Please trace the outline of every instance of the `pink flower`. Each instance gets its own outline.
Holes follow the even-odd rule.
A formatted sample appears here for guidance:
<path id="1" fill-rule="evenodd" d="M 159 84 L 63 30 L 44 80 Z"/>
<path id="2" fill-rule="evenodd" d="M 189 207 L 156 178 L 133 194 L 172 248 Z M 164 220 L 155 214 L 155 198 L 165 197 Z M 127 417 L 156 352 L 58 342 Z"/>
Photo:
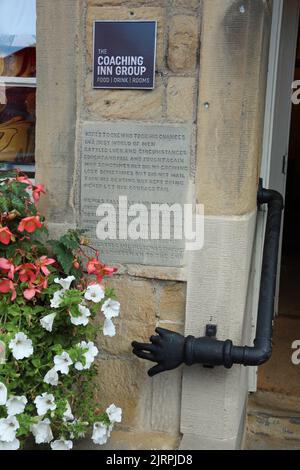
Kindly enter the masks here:
<path id="1" fill-rule="evenodd" d="M 8 227 L 1 227 L 0 230 L 0 243 L 7 245 L 11 242 L 13 235 L 9 229 Z"/>
<path id="2" fill-rule="evenodd" d="M 32 184 L 29 179 L 25 176 L 17 176 L 16 179 L 17 182 L 20 182 L 26 184 L 30 187 L 32 187 Z"/>
<path id="3" fill-rule="evenodd" d="M 104 274 L 104 276 L 108 276 L 110 277 L 115 273 L 117 272 L 117 268 L 115 267 L 110 267 L 105 265 L 103 268 Z"/>
<path id="4" fill-rule="evenodd" d="M 17 178 L 16 176 L 16 181 L 26 184 L 27 184 L 28 188 L 28 189 L 32 190 L 32 195 L 35 202 L 36 203 L 38 202 L 42 193 L 45 194 L 45 189 L 44 185 L 40 184 L 36 185 L 37 186 L 32 185 L 31 181 L 25 176 L 18 176 Z"/>
<path id="5" fill-rule="evenodd" d="M 56 261 L 55 259 L 47 258 L 46 256 L 42 256 L 36 263 L 37 265 L 41 270 L 45 276 L 49 276 L 50 272 L 47 266 L 50 265 L 54 264 Z"/>
<path id="6" fill-rule="evenodd" d="M 14 284 L 11 279 L 9 279 L 4 278 L 0 280 L 0 292 L 4 294 L 6 294 L 10 292 L 12 293 L 11 300 L 14 301 L 16 297 L 16 292 Z"/>
<path id="7" fill-rule="evenodd" d="M 117 268 L 113 267 L 106 266 L 106 265 L 101 263 L 100 261 L 95 258 L 88 261 L 87 266 L 87 270 L 88 274 L 92 274 L 96 275 L 98 283 L 102 281 L 103 277 L 108 276 L 112 276 L 117 270 Z"/>
<path id="8" fill-rule="evenodd" d="M 36 185 L 38 186 L 34 186 L 32 192 L 33 198 L 36 204 L 39 201 L 40 197 L 41 194 L 45 194 L 45 190 L 44 185 L 40 184 Z"/>
<path id="9" fill-rule="evenodd" d="M 12 280 L 14 278 L 15 268 L 15 267 L 11 261 L 5 258 L 0 258 L 0 267 L 8 276 L 8 278 Z"/>
<path id="10" fill-rule="evenodd" d="M 19 278 L 20 282 L 28 282 L 32 283 L 36 281 L 38 274 L 38 270 L 36 266 L 32 263 L 26 263 L 22 265 L 21 265 L 16 268 L 16 271 L 19 272 Z"/>
<path id="11" fill-rule="evenodd" d="M 36 289 L 34 288 L 29 288 L 25 290 L 24 290 L 23 294 L 25 299 L 28 300 L 32 300 L 32 298 L 34 298 L 36 294 Z"/>
<path id="12" fill-rule="evenodd" d="M 22 219 L 18 227 L 18 231 L 22 233 L 22 232 L 27 231 L 28 233 L 32 233 L 37 229 L 42 227 L 42 224 L 39 216 L 33 216 L 29 217 Z"/>
<path id="13" fill-rule="evenodd" d="M 95 258 L 93 259 L 91 259 L 87 264 L 87 272 L 90 274 L 95 274 L 100 267 L 101 269 L 101 263 Z"/>
<path id="14" fill-rule="evenodd" d="M 43 289 L 46 289 L 48 285 L 48 282 L 46 278 L 40 278 L 39 281 L 38 281 L 34 284 L 29 283 L 28 288 L 24 290 L 23 295 L 26 300 L 32 300 L 36 295 L 41 293 Z"/>

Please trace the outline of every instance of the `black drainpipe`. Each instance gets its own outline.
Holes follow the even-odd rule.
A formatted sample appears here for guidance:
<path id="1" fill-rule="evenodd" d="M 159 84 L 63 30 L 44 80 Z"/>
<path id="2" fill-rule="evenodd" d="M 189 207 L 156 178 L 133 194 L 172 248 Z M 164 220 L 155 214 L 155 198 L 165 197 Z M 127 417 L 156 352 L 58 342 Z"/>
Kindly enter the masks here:
<path id="1" fill-rule="evenodd" d="M 235 364 L 241 364 L 245 366 L 258 366 L 268 361 L 272 353 L 272 336 L 278 261 L 279 245 L 281 229 L 282 213 L 284 207 L 283 198 L 279 192 L 263 189 L 261 181 L 258 193 L 258 205 L 267 204 L 268 208 L 261 277 L 256 336 L 253 347 L 234 346 L 231 340 L 219 341 L 215 338 L 216 334 L 216 325 L 207 325 L 206 337 L 196 338 L 192 336 L 185 338 L 181 335 L 161 328 L 156 329 L 158 335 L 150 338 L 151 344 L 145 344 L 137 342 L 132 343 L 134 355 L 158 363 L 147 373 L 152 376 L 164 371 L 174 369 L 183 363 L 189 366 L 196 364 L 202 364 L 208 367 L 218 366 L 222 365 L 229 369 Z"/>

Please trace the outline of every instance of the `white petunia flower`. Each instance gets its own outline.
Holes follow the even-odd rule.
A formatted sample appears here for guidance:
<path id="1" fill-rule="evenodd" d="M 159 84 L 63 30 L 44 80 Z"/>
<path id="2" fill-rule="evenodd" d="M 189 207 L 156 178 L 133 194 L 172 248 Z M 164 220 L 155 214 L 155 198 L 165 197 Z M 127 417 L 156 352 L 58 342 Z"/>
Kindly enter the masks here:
<path id="1" fill-rule="evenodd" d="M 60 451 L 65 450 L 71 450 L 73 447 L 73 442 L 69 440 L 65 440 L 62 439 L 54 441 L 50 444 L 52 450 L 56 450 Z"/>
<path id="2" fill-rule="evenodd" d="M 0 405 L 5 405 L 7 400 L 7 389 L 5 385 L 1 382 L 0 383 Z"/>
<path id="3" fill-rule="evenodd" d="M 27 336 L 27 335 L 22 332 L 20 332 L 15 335 L 14 339 L 10 341 L 9 346 L 15 359 L 19 360 L 30 357 L 33 353 L 33 349 L 32 342 Z"/>
<path id="4" fill-rule="evenodd" d="M 69 403 L 70 402 L 67 402 L 66 407 L 66 409 L 64 413 L 63 414 L 63 420 L 66 421 L 74 421 L 74 415 L 72 413 L 71 407 Z"/>
<path id="5" fill-rule="evenodd" d="M 86 292 L 84 296 L 86 300 L 92 301 L 95 303 L 100 303 L 103 299 L 105 296 L 105 292 L 103 288 L 103 287 L 98 284 L 93 284 L 89 286 L 88 285 Z"/>
<path id="6" fill-rule="evenodd" d="M 51 298 L 50 304 L 51 308 L 59 308 L 61 304 L 63 297 L 65 291 L 62 289 L 63 290 L 56 291 L 53 295 L 52 300 Z"/>
<path id="7" fill-rule="evenodd" d="M 101 310 L 106 318 L 107 319 L 111 319 L 115 317 L 118 317 L 120 312 L 120 303 L 117 301 L 111 299 L 107 299 L 103 304 Z"/>
<path id="8" fill-rule="evenodd" d="M 26 405 L 27 403 L 27 398 L 24 396 L 13 396 L 8 399 L 6 403 L 7 413 L 10 416 L 14 416 L 23 413 Z"/>
<path id="9" fill-rule="evenodd" d="M 64 352 L 59 355 L 56 355 L 54 358 L 54 368 L 57 372 L 59 371 L 63 374 L 67 375 L 69 372 L 69 366 L 73 364 L 73 362 L 68 353 L 64 351 Z"/>
<path id="10" fill-rule="evenodd" d="M 56 409 L 55 399 L 53 395 L 54 394 L 49 394 L 45 392 L 43 394 L 36 397 L 34 401 L 34 402 L 36 406 L 38 415 L 42 416 L 46 414 L 48 410 L 52 411 Z"/>
<path id="11" fill-rule="evenodd" d="M 87 343 L 83 341 L 80 344 L 81 347 L 85 349 L 88 348 L 88 350 L 85 354 L 87 361 L 92 362 L 94 361 L 94 359 L 98 354 L 98 349 L 92 341 L 91 341 Z"/>
<path id="12" fill-rule="evenodd" d="M 115 326 L 112 321 L 111 319 L 105 319 L 103 329 L 103 335 L 105 336 L 114 337 L 116 334 L 116 330 Z"/>
<path id="13" fill-rule="evenodd" d="M 80 314 L 81 315 L 75 316 L 77 317 L 70 315 L 71 323 L 78 326 L 79 325 L 81 325 L 86 326 L 89 322 L 89 318 L 91 314 L 90 310 L 86 307 L 82 305 L 79 305 L 78 307 Z"/>
<path id="14" fill-rule="evenodd" d="M 53 313 L 46 316 L 41 319 L 40 318 L 40 323 L 43 328 L 49 332 L 52 332 L 53 324 L 55 318 L 57 314 L 55 313 Z"/>
<path id="15" fill-rule="evenodd" d="M 64 278 L 59 279 L 59 278 L 54 279 L 54 282 L 60 285 L 63 289 L 64 290 L 69 290 L 72 282 L 76 279 L 75 278 L 74 276 L 68 276 L 67 278 L 63 279 Z"/>
<path id="16" fill-rule="evenodd" d="M 101 445 L 105 444 L 110 436 L 111 427 L 107 427 L 106 425 L 101 422 L 95 422 L 93 426 L 92 440 L 94 444 Z"/>
<path id="17" fill-rule="evenodd" d="M 113 423 L 117 422 L 120 423 L 122 419 L 122 409 L 118 407 L 117 407 L 113 404 L 111 404 L 106 410 L 106 412 L 112 424 Z"/>
<path id="18" fill-rule="evenodd" d="M 51 368 L 46 374 L 43 380 L 46 383 L 53 386 L 58 386 L 59 376 L 57 372 L 54 368 Z"/>
<path id="19" fill-rule="evenodd" d="M 47 418 L 43 420 L 38 422 L 37 424 L 33 424 L 30 428 L 30 430 L 35 438 L 35 440 L 36 444 L 40 444 L 47 443 L 51 442 L 53 440 L 53 436 L 50 424 L 50 420 Z"/>
<path id="20" fill-rule="evenodd" d="M 20 444 L 19 440 L 15 438 L 13 441 L 9 442 L 0 441 L 0 451 L 14 451 L 19 449 L 20 445 Z"/>
<path id="21" fill-rule="evenodd" d="M 5 442 L 12 442 L 15 440 L 16 436 L 16 432 L 19 428 L 19 423 L 15 416 L 7 416 L 9 417 L 0 419 L 0 441 Z"/>
<path id="22" fill-rule="evenodd" d="M 74 366 L 76 370 L 83 371 L 81 370 L 86 370 L 90 368 L 92 363 L 88 362 L 90 363 L 86 362 L 86 363 L 84 366 L 81 362 L 77 361 Z"/>
<path id="23" fill-rule="evenodd" d="M 98 349 L 92 341 L 91 343 L 91 341 L 87 343 L 83 341 L 77 345 L 83 349 L 89 349 L 84 354 L 86 361 L 85 365 L 84 365 L 79 361 L 78 360 L 75 364 L 75 368 L 78 370 L 85 370 L 90 368 L 92 363 L 93 363 L 95 358 L 98 354 L 99 353 Z"/>

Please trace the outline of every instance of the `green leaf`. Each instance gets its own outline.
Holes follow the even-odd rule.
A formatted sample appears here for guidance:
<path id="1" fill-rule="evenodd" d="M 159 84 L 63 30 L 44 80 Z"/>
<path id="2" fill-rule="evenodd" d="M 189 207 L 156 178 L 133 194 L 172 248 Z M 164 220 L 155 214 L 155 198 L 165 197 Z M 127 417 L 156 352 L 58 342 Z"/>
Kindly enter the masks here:
<path id="1" fill-rule="evenodd" d="M 1 195 L 0 198 L 0 212 L 9 212 L 10 208 L 9 206 L 10 202 L 8 198 L 3 195 Z"/>
<path id="2" fill-rule="evenodd" d="M 79 318 L 80 314 L 79 310 L 78 305 L 72 305 L 70 308 L 70 312 L 72 316 L 73 317 L 77 318 L 78 316 Z"/>
<path id="3" fill-rule="evenodd" d="M 70 250 L 75 250 L 77 249 L 79 245 L 79 241 L 75 233 L 71 231 L 68 232 L 68 233 L 64 235 L 60 238 L 60 242 L 67 248 Z"/>
<path id="4" fill-rule="evenodd" d="M 41 360 L 37 357 L 33 359 L 31 360 L 33 361 L 31 361 L 34 366 L 38 369 L 41 365 Z"/>
<path id="5" fill-rule="evenodd" d="M 26 183 L 24 183 L 17 181 L 13 181 L 10 186 L 11 189 L 14 194 L 18 196 L 21 196 L 29 198 L 29 196 L 26 192 L 26 190 L 28 186 Z"/>
<path id="6" fill-rule="evenodd" d="M 63 269 L 66 274 L 70 274 L 69 273 L 72 267 L 74 256 L 73 258 L 73 254 L 68 251 L 64 245 L 59 242 L 51 242 L 52 249 Z"/>
<path id="7" fill-rule="evenodd" d="M 11 200 L 11 202 L 13 206 L 13 208 L 17 210 L 22 216 L 25 215 L 25 205 L 23 201 L 18 196 L 14 195 L 12 195 Z"/>

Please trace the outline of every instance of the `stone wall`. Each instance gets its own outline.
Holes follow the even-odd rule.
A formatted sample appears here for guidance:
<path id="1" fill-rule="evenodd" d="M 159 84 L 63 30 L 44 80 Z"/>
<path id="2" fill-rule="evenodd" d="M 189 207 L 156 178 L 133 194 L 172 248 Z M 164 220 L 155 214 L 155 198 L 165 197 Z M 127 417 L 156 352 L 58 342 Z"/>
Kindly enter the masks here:
<path id="1" fill-rule="evenodd" d="M 100 339 L 101 352 L 99 380 L 101 387 L 98 401 L 105 406 L 113 401 L 124 409 L 124 419 L 107 448 L 151 449 L 236 447 L 242 434 L 243 422 L 242 418 L 247 392 L 247 377 L 239 366 L 231 371 L 204 371 L 199 366 L 185 371 L 182 390 L 182 369 L 149 379 L 146 372 L 149 365 L 133 357 L 130 345 L 132 340 L 146 340 L 157 325 L 202 336 L 207 322 L 218 323 L 220 340 L 228 335 L 238 342 L 248 339 L 243 328 L 255 221 L 255 198 L 260 158 L 267 49 L 270 13 L 262 0 L 70 0 L 38 0 L 38 74 L 37 179 L 46 185 L 49 191 L 45 206 L 54 235 L 78 222 L 78 211 L 81 126 L 86 121 L 116 122 L 181 123 L 190 126 L 194 136 L 193 156 L 197 159 L 196 186 L 197 201 L 206 204 L 207 222 L 205 250 L 192 258 L 185 268 L 160 268 L 144 266 L 120 266 L 120 273 L 111 281 L 121 302 L 122 310 L 116 339 Z M 154 91 L 108 90 L 92 90 L 92 24 L 95 19 L 158 20 L 156 86 Z"/>
<path id="2" fill-rule="evenodd" d="M 48 187 L 48 196 L 43 208 L 50 219 L 52 234 L 57 235 L 70 226 L 76 225 L 78 214 L 76 207 L 80 189 L 76 175 L 79 169 L 81 124 L 86 121 L 126 121 L 154 123 L 184 123 L 191 126 L 194 132 L 197 113 L 201 11 L 201 2 L 177 0 L 167 1 L 153 1 L 83 0 L 73 1 L 55 0 L 50 3 L 44 0 L 38 0 L 38 85 L 37 179 Z M 99 401 L 104 407 L 113 401 L 124 409 L 124 418 L 118 432 L 113 435 L 109 446 L 138 448 L 178 448 L 180 441 L 180 413 L 182 369 L 150 380 L 147 375 L 148 364 L 135 358 L 131 353 L 131 340 L 147 341 L 157 325 L 184 333 L 186 292 L 186 274 L 184 269 L 135 266 L 120 266 L 120 273 L 112 282 L 122 306 L 121 316 L 117 324 L 117 337 L 112 339 L 100 339 L 101 356 L 99 381 L 100 385 Z M 92 90 L 92 26 L 95 19 L 158 20 L 156 84 L 155 91 Z M 63 33 L 63 24 L 67 24 L 67 30 Z M 49 31 L 50 23 L 57 25 Z"/>
<path id="3" fill-rule="evenodd" d="M 271 24 L 271 11 L 266 2 L 258 0 L 236 1 L 226 0 L 203 1 L 198 112 L 196 192 L 197 200 L 205 205 L 205 244 L 203 250 L 194 253 L 190 261 L 187 298 L 186 334 L 204 335 L 206 323 L 218 324 L 218 340 L 230 339 L 237 345 L 251 344 L 249 325 L 258 306 L 246 304 L 256 222 L 257 186 L 260 170 L 270 28 Z M 233 449 L 241 447 L 248 388 L 248 369 L 235 365 L 230 371 L 218 367 L 213 371 L 193 368 L 184 370 L 181 425 L 184 436 L 180 447 L 187 449 L 192 448 Z"/>
<path id="4" fill-rule="evenodd" d="M 81 28 L 82 33 L 81 76 L 77 87 L 78 99 L 78 113 L 77 130 L 79 143 L 82 122 L 89 121 L 168 123 L 185 123 L 194 128 L 197 112 L 200 35 L 200 2 L 160 1 L 106 1 L 88 0 L 81 3 Z M 124 419 L 119 429 L 122 434 L 113 436 L 110 446 L 131 445 L 143 448 L 172 448 L 180 446 L 180 411 L 182 370 L 151 379 L 147 375 L 147 370 L 152 364 L 134 358 L 130 344 L 132 340 L 147 341 L 157 325 L 184 333 L 186 283 L 182 274 L 180 283 L 175 281 L 178 277 L 176 270 L 166 270 L 169 281 L 154 268 L 151 273 L 143 273 L 136 269 L 129 274 L 127 269 L 112 282 L 122 306 L 122 312 L 119 320 L 117 338 L 100 340 L 102 353 L 100 382 L 101 388 L 99 399 L 105 405 L 113 400 L 124 409 Z M 120 90 L 92 90 L 92 36 L 93 20 L 157 20 L 157 42 L 156 85 L 154 91 Z"/>

